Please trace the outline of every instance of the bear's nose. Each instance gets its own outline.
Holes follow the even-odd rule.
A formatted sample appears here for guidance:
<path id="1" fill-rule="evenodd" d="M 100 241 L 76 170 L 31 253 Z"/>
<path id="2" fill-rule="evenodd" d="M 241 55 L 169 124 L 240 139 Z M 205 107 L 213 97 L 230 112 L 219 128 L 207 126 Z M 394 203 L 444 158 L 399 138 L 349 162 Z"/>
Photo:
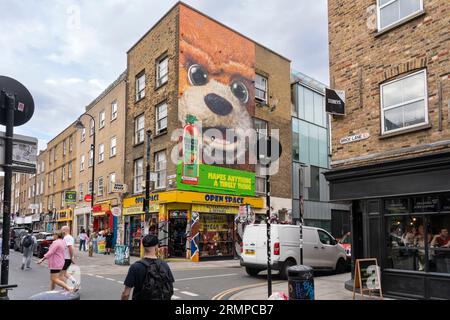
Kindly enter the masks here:
<path id="1" fill-rule="evenodd" d="M 209 109 L 214 113 L 218 115 L 225 116 L 231 113 L 233 109 L 233 107 L 230 102 L 218 95 L 213 93 L 210 93 L 204 97 L 204 100 Z"/>

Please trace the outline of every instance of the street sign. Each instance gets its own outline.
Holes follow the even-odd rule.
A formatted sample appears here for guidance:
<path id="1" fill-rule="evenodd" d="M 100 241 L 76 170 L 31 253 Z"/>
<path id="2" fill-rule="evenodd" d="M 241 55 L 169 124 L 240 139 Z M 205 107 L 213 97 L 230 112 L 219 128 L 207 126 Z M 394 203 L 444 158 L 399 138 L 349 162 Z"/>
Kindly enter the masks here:
<path id="1" fill-rule="evenodd" d="M 112 188 L 112 192 L 115 193 L 123 193 L 127 192 L 127 185 L 122 183 L 114 183 Z"/>
<path id="2" fill-rule="evenodd" d="M 37 149 L 38 139 L 32 137 L 15 134 L 13 136 L 13 171 L 16 172 L 31 173 L 35 173 L 36 169 L 37 155 Z M 5 162 L 5 133 L 0 131 L 0 169 L 4 166 Z"/>
<path id="3" fill-rule="evenodd" d="M 118 217 L 122 216 L 121 215 L 121 211 L 120 207 L 113 207 L 111 210 L 113 216 Z"/>
<path id="4" fill-rule="evenodd" d="M 84 197 L 84 201 L 87 202 L 91 202 L 92 200 L 92 196 L 90 194 L 86 194 Z"/>
<path id="5" fill-rule="evenodd" d="M 331 114 L 340 115 L 345 115 L 345 91 L 339 90 L 334 90 L 326 88 L 326 112 Z"/>
<path id="6" fill-rule="evenodd" d="M 30 120 L 33 115 L 34 111 L 34 101 L 30 93 L 21 83 L 14 79 L 4 76 L 0 76 L 0 85 L 1 95 L 0 99 L 3 99 L 3 95 L 11 95 L 16 97 L 15 101 L 14 112 L 14 126 L 19 126 L 24 124 Z M 6 126 L 6 105 L 0 112 L 0 124 Z M 0 100 L 0 105 L 4 105 L 1 102 Z"/>
<path id="7" fill-rule="evenodd" d="M 77 201 L 76 195 L 76 191 L 65 191 L 65 203 L 68 204 L 76 204 L 76 199 Z"/>
<path id="8" fill-rule="evenodd" d="M 150 175 L 150 181 L 155 182 L 156 182 L 158 178 L 157 173 L 151 172 Z"/>

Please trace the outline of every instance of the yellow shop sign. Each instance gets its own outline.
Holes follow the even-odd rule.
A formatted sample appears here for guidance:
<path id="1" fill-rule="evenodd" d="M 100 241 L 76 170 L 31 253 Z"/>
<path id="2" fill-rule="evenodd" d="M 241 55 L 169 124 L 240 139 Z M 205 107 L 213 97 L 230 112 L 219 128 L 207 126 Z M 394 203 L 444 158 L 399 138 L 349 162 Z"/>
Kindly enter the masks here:
<path id="1" fill-rule="evenodd" d="M 203 213 L 211 213 L 232 214 L 238 214 L 239 212 L 239 208 L 237 207 L 220 206 L 214 205 L 192 205 L 192 211 Z"/>

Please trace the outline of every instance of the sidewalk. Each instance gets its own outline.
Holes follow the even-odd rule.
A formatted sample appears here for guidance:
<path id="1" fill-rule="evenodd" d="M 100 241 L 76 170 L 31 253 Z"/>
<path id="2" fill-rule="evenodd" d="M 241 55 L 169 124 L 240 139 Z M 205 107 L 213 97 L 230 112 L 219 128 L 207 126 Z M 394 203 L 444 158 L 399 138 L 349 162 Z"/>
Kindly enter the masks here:
<path id="1" fill-rule="evenodd" d="M 315 300 L 352 300 L 353 293 L 344 287 L 346 281 L 351 277 L 350 273 L 336 275 L 324 276 L 314 278 L 315 296 Z M 267 283 L 265 285 L 247 289 L 239 292 L 231 296 L 228 300 L 267 300 Z M 273 284 L 272 288 L 272 292 L 283 292 L 288 296 L 288 281 L 284 281 L 281 283 Z M 373 300 L 380 299 L 377 297 L 371 297 L 365 296 L 362 298 L 357 294 L 355 300 Z"/>

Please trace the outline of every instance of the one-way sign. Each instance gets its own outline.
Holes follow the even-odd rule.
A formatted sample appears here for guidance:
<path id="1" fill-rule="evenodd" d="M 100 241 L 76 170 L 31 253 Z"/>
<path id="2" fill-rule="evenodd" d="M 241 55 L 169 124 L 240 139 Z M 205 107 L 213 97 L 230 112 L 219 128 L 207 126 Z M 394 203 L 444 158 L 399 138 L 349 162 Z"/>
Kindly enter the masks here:
<path id="1" fill-rule="evenodd" d="M 331 114 L 340 115 L 345 115 L 345 91 L 339 90 L 335 90 L 326 88 L 326 112 Z"/>

